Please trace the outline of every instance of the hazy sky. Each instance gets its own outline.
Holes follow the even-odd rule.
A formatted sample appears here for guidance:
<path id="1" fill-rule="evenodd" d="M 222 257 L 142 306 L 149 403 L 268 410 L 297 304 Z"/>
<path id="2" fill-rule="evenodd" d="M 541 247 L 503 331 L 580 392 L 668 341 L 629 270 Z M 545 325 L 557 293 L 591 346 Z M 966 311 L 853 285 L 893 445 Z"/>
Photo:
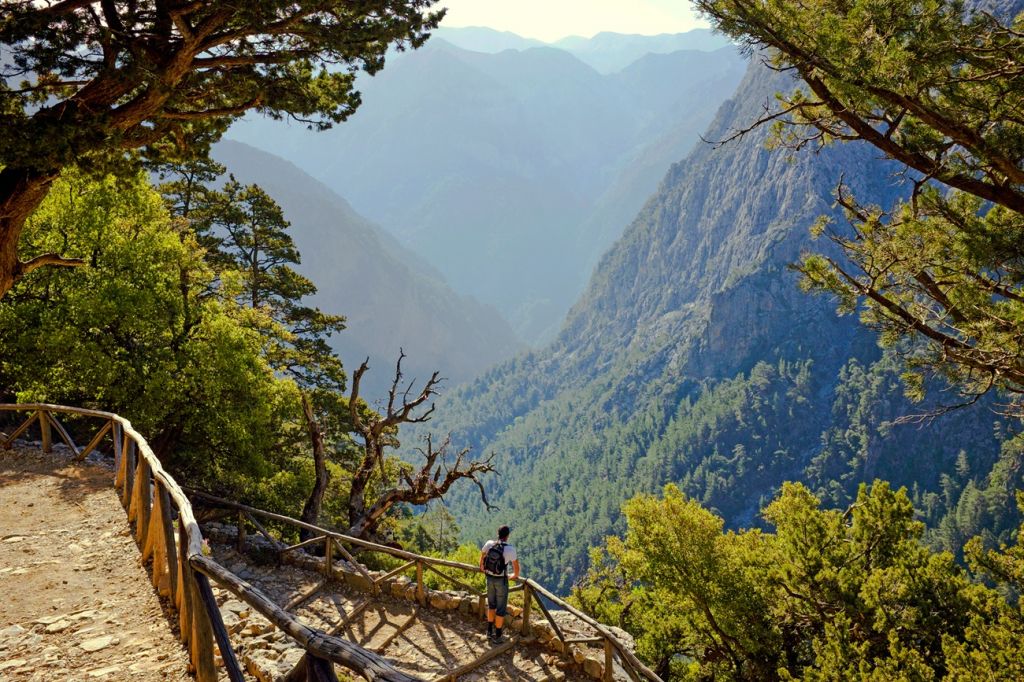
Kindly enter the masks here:
<path id="1" fill-rule="evenodd" d="M 581 35 L 587 37 L 602 31 L 645 34 L 676 33 L 708 25 L 695 15 L 688 0 L 441 0 L 441 5 L 448 7 L 449 11 L 442 25 L 451 27 L 484 26 L 546 41 L 552 41 L 570 35 Z"/>

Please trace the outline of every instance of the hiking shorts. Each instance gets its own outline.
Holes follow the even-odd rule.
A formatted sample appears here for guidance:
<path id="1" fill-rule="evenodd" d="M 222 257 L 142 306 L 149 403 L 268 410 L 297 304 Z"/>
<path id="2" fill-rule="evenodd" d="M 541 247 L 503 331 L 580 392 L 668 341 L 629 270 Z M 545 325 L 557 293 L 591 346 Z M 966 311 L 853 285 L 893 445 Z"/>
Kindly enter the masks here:
<path id="1" fill-rule="evenodd" d="M 509 584 L 507 576 L 497 576 L 487 575 L 486 579 L 488 610 L 495 610 L 497 616 L 505 617 L 507 610 L 507 606 L 509 591 Z"/>

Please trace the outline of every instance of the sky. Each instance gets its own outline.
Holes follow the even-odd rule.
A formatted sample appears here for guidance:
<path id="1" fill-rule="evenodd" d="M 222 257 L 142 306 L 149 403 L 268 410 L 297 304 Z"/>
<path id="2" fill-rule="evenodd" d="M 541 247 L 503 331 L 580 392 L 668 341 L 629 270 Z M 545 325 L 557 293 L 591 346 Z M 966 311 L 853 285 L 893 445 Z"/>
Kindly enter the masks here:
<path id="1" fill-rule="evenodd" d="M 549 42 L 571 35 L 590 36 L 603 31 L 652 35 L 663 33 L 677 33 L 709 25 L 694 14 L 689 0 L 441 0 L 441 5 L 448 7 L 448 13 L 442 25 L 449 27 L 483 26 Z"/>

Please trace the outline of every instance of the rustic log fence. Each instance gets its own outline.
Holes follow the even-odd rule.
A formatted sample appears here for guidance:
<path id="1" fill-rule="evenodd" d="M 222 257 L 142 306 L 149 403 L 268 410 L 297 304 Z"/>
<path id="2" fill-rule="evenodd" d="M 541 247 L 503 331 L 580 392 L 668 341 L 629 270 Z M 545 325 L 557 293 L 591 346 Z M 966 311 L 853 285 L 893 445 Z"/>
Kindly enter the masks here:
<path id="1" fill-rule="evenodd" d="M 485 617 L 485 594 L 449 572 L 456 571 L 478 576 L 479 566 L 421 555 L 342 534 L 312 524 L 179 486 L 162 467 L 144 438 L 123 417 L 107 412 L 39 403 L 33 404 L 0 404 L 0 412 L 29 412 L 28 417 L 9 434 L 0 434 L 0 447 L 8 449 L 34 425 L 38 426 L 44 452 L 51 452 L 54 431 L 81 461 L 106 438 L 111 441 L 115 463 L 114 484 L 130 521 L 135 524 L 135 535 L 144 560 L 149 562 L 153 586 L 177 609 L 180 637 L 190 652 L 190 667 L 200 682 L 213 682 L 219 678 L 214 646 L 219 650 L 221 663 L 231 682 L 245 680 L 217 605 L 210 581 L 234 594 L 305 649 L 306 655 L 295 673 L 304 671 L 306 680 L 329 682 L 337 679 L 332 665 L 339 664 L 370 680 L 390 682 L 423 682 L 394 668 L 384 657 L 336 636 L 361 608 L 357 607 L 328 633 L 306 625 L 288 611 L 313 596 L 319 587 L 297 596 L 284 608 L 210 557 L 186 491 L 198 503 L 237 514 L 237 548 L 244 544 L 248 523 L 282 555 L 321 544 L 325 550 L 321 569 L 327 579 L 333 576 L 335 555 L 339 556 L 363 578 L 372 596 L 361 605 L 364 609 L 387 581 L 415 570 L 415 597 L 421 607 L 427 605 L 423 574 L 430 572 L 478 598 L 478 616 Z M 523 591 L 520 632 L 526 641 L 532 639 L 536 606 L 566 653 L 573 644 L 604 646 L 603 680 L 612 681 L 616 664 L 634 681 L 663 682 L 605 627 L 532 580 L 523 578 L 510 591 Z M 57 414 L 101 420 L 100 428 L 84 448 L 79 448 L 66 428 L 57 420 Z M 594 630 L 594 636 L 567 637 L 545 602 L 567 611 Z M 510 649 L 515 643 L 514 639 L 489 650 L 477 660 L 438 676 L 435 681 L 454 680 Z M 397 568 L 374 575 L 352 554 L 363 552 L 386 554 L 402 562 Z M 314 536 L 289 546 L 273 536 L 259 519 L 296 527 Z M 415 617 L 415 613 L 399 629 L 406 629 Z"/>

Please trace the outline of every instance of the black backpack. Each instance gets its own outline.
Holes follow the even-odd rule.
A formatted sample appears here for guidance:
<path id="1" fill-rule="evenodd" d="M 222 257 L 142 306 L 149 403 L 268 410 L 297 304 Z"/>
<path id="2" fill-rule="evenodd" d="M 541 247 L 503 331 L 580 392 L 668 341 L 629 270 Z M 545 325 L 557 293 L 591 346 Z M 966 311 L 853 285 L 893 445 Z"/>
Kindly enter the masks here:
<path id="1" fill-rule="evenodd" d="M 504 559 L 504 548 L 507 544 L 503 542 L 496 542 L 488 551 L 484 559 L 484 568 L 485 572 L 495 575 L 504 575 L 506 572 L 506 563 Z"/>

